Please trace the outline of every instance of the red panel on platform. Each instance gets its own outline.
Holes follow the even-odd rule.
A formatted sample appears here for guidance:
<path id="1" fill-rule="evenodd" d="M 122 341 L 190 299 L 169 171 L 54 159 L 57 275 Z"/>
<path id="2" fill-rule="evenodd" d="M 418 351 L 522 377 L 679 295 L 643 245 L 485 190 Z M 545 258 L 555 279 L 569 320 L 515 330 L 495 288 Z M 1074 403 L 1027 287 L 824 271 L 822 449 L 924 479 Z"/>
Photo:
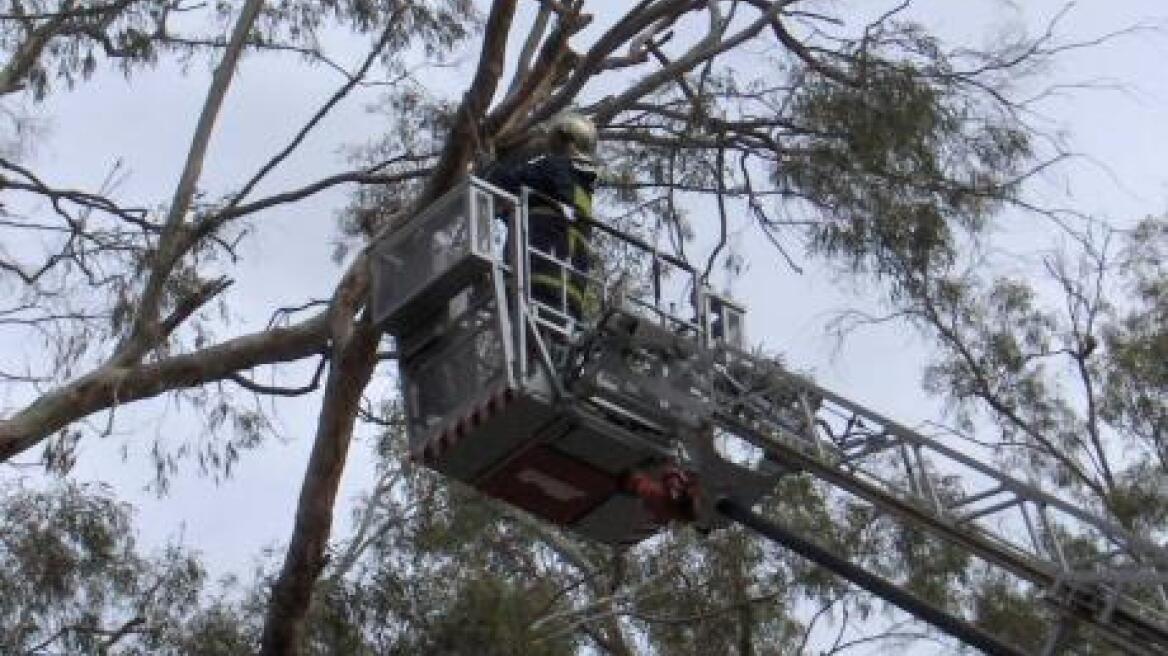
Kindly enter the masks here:
<path id="1" fill-rule="evenodd" d="M 571 524 L 611 496 L 618 489 L 615 477 L 586 463 L 574 459 L 545 445 L 538 445 L 521 454 L 479 485 L 479 490 L 561 525 Z"/>

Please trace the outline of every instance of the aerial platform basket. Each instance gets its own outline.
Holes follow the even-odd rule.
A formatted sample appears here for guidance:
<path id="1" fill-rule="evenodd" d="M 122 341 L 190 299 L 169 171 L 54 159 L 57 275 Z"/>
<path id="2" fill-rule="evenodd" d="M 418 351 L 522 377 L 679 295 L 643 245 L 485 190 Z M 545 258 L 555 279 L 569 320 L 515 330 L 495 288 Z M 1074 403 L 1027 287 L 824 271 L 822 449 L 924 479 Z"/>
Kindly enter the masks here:
<path id="1" fill-rule="evenodd" d="M 718 517 L 733 519 L 803 554 L 987 653 L 1021 653 L 943 609 L 905 594 L 908 585 L 882 579 L 748 511 L 784 475 L 799 471 L 850 495 L 863 508 L 894 517 L 979 559 L 1052 604 L 1044 654 L 1054 654 L 1064 641 L 1088 625 L 1125 653 L 1151 656 L 1168 653 L 1168 556 L 1162 546 L 1004 473 L 996 466 L 887 418 L 788 371 L 774 359 L 743 351 L 743 308 L 703 286 L 693 268 L 601 223 L 592 223 L 593 265 L 580 268 L 528 242 L 528 189 L 515 196 L 469 178 L 412 221 L 378 238 L 373 246 L 374 319 L 396 337 L 411 457 L 443 474 L 576 533 L 609 544 L 633 544 L 658 531 L 663 515 L 651 516 L 645 506 L 662 500 L 649 472 L 698 475 L 696 522 L 711 527 Z M 561 291 L 558 305 L 541 284 L 540 298 L 532 297 L 531 271 L 575 284 L 576 317 Z M 737 439 L 742 449 L 718 448 Z"/>
<path id="2" fill-rule="evenodd" d="M 712 412 L 708 362 L 711 346 L 741 340 L 742 309 L 701 287 L 693 270 L 606 226 L 600 249 L 633 248 L 632 258 L 657 274 L 672 268 L 674 283 L 690 291 L 684 318 L 674 308 L 662 309 L 660 280 L 631 291 L 625 281 L 619 290 L 595 268 L 590 272 L 571 271 L 572 264 L 532 247 L 527 241 L 527 191 L 517 197 L 472 177 L 456 186 L 417 218 L 378 239 L 373 246 L 373 318 L 396 338 L 411 457 L 435 470 L 554 523 L 601 542 L 619 544 L 635 543 L 660 529 L 636 497 L 622 491 L 621 478 L 630 471 L 645 471 L 685 456 L 681 443 L 708 428 L 704 420 Z M 587 274 L 594 307 L 589 317 L 569 318 L 566 308 L 533 300 L 527 280 L 533 258 L 562 267 L 564 276 Z M 749 505 L 772 483 L 714 462 L 702 470 L 735 479 L 734 494 Z"/>
<path id="3" fill-rule="evenodd" d="M 379 236 L 371 249 L 374 268 L 372 302 L 373 320 L 395 335 L 409 332 L 414 326 L 429 319 L 433 313 L 443 308 L 455 292 L 488 272 L 494 262 L 492 239 L 499 231 L 495 216 L 514 212 L 515 198 L 476 178 L 469 178 L 440 198 L 408 223 Z"/>

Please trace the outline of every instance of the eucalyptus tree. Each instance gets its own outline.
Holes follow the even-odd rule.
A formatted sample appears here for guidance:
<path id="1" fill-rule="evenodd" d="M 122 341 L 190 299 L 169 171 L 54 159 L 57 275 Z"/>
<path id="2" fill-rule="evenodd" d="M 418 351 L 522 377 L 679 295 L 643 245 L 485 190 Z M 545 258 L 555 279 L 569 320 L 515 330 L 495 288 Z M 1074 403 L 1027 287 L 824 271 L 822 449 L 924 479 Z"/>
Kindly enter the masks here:
<path id="1" fill-rule="evenodd" d="M 122 199 L 113 184 L 86 190 L 59 186 L 22 164 L 18 148 L 2 158 L 0 284 L 13 291 L 0 309 L 1 327 L 17 337 L 40 338 L 43 354 L 0 375 L 15 401 L 0 414 L 0 460 L 40 447 L 49 465 L 67 469 L 77 443 L 103 431 L 84 420 L 104 412 L 108 431 L 122 406 L 168 395 L 194 403 L 222 426 L 218 437 L 193 446 L 204 462 L 224 468 L 272 428 L 240 395 L 292 396 L 320 390 L 319 416 L 283 566 L 273 584 L 262 637 L 264 653 L 297 653 L 311 636 L 308 620 L 327 555 L 338 484 L 357 421 L 371 416 L 364 395 L 379 364 L 393 357 L 366 313 L 371 265 L 363 247 L 376 232 L 408 221 L 461 176 L 494 160 L 523 156 L 542 121 L 572 106 L 599 123 L 605 162 L 603 212 L 705 270 L 736 262 L 726 248 L 735 217 L 743 217 L 781 252 L 822 256 L 861 276 L 881 277 L 895 294 L 912 297 L 917 279 L 946 270 L 954 261 L 961 235 L 981 231 L 997 208 L 1017 200 L 1025 180 L 1060 156 L 1043 151 L 1025 122 L 1025 104 L 1012 100 L 1010 82 L 1069 47 L 1052 32 L 1005 42 L 993 53 L 948 47 L 904 16 L 909 2 L 859 10 L 810 0 L 645 0 L 627 5 L 576 0 L 347 0 L 248 0 L 237 7 L 168 0 L 11 2 L 0 20 L 0 45 L 5 55 L 0 100 L 36 115 L 36 102 L 110 64 L 132 75 L 164 58 L 210 57 L 216 64 L 176 187 L 157 200 Z M 227 335 L 211 309 L 232 301 L 233 276 L 247 225 L 343 184 L 355 187 L 345 226 L 353 250 L 328 299 L 274 311 L 274 322 L 257 332 Z M 336 92 L 249 177 L 228 191 L 210 196 L 200 188 L 204 158 L 240 58 L 256 50 L 290 54 L 298 65 L 326 67 L 343 75 Z M 261 193 L 328 115 L 366 83 L 384 88 L 375 138 L 349 170 L 321 171 L 313 182 Z M 724 607 L 738 609 L 741 630 L 734 638 L 745 651 L 755 641 L 753 628 L 798 643 L 799 629 L 774 613 L 755 623 L 752 608 L 782 592 L 746 581 L 763 554 L 739 536 L 729 535 L 720 559 L 738 578 L 724 593 Z M 615 618 L 629 610 L 591 580 L 581 583 L 609 607 L 600 624 L 558 617 L 617 653 L 627 626 Z M 470 45 L 475 56 L 464 68 L 463 93 L 448 98 L 418 79 L 416 68 L 443 64 Z M 363 37 L 370 46 L 354 69 L 342 67 L 319 44 L 329 30 Z M 300 360 L 319 362 L 311 382 L 260 384 L 247 371 Z M 471 597 L 481 592 L 512 599 L 516 583 L 506 578 L 459 580 Z M 574 546 L 531 528 L 568 564 Z M 638 616 L 645 627 L 659 610 L 648 605 Z M 41 254 L 11 244 L 46 244 Z"/>
<path id="2" fill-rule="evenodd" d="M 147 653 L 164 644 L 189 615 L 201 607 L 199 595 L 206 574 L 195 556 L 176 546 L 154 559 L 139 554 L 131 533 L 132 512 L 126 504 L 114 500 L 107 489 L 63 483 L 48 489 L 18 489 L 6 484 L 0 502 L 0 628 L 0 647 L 5 653 L 28 655 L 71 653 Z"/>
<path id="3" fill-rule="evenodd" d="M 1037 274 L 1004 276 L 984 265 L 933 275 L 915 275 L 890 316 L 849 318 L 862 322 L 900 317 L 917 326 L 934 344 L 932 362 L 925 371 L 926 388 L 945 399 L 954 425 L 945 428 L 951 440 L 1076 500 L 1084 508 L 1156 543 L 1164 542 L 1168 516 L 1168 462 L 1165 458 L 1165 431 L 1168 427 L 1167 360 L 1163 357 L 1168 335 L 1166 307 L 1168 228 L 1163 217 L 1151 217 L 1125 228 L 1090 222 L 1085 230 L 1068 232 L 1062 246 L 1040 255 Z M 1042 647 L 1029 620 L 1037 610 L 1021 603 L 1016 591 L 1001 579 L 975 577 L 972 595 L 981 622 L 1007 631 L 1019 644 Z M 1106 546 L 1080 536 L 1073 526 L 1057 527 L 1065 544 L 1077 556 L 1108 560 Z M 1084 641 L 1084 653 L 1118 653 Z"/>

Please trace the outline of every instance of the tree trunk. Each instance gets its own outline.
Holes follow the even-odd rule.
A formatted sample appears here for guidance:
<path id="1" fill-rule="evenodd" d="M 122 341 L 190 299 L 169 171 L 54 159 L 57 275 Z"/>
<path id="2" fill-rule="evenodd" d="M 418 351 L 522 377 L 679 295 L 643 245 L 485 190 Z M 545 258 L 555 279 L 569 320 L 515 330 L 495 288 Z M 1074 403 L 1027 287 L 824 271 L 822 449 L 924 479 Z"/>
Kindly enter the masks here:
<path id="1" fill-rule="evenodd" d="M 332 304 L 334 352 L 314 445 L 300 495 L 294 528 L 280 576 L 275 583 L 269 603 L 260 653 L 266 656 L 300 655 L 313 588 L 326 563 L 324 553 L 331 528 L 333 507 L 361 397 L 374 369 L 380 330 L 364 316 L 353 327 L 351 319 L 363 304 L 369 286 L 363 262 L 354 265 L 356 284 L 342 283 Z M 405 218 L 409 220 L 462 177 L 479 138 L 479 124 L 494 95 L 503 67 L 508 35 L 517 0 L 494 0 L 486 22 L 483 46 L 474 78 L 456 113 L 456 119 L 435 169 Z"/>
<path id="2" fill-rule="evenodd" d="M 360 401 L 377 362 L 376 352 L 381 332 L 366 318 L 361 318 L 345 344 L 335 349 L 326 387 L 314 444 L 301 489 L 293 532 L 281 572 L 274 586 L 267 613 L 260 654 L 276 656 L 301 654 L 307 616 L 314 585 L 326 564 L 325 551 L 330 533 L 335 499 L 343 471 Z"/>

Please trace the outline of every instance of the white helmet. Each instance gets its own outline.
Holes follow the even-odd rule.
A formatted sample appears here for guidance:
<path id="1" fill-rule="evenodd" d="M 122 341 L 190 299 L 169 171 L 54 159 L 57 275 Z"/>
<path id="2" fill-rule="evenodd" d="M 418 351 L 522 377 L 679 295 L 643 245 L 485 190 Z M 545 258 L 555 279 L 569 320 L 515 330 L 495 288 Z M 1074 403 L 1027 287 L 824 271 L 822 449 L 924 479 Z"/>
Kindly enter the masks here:
<path id="1" fill-rule="evenodd" d="M 579 167 L 591 170 L 595 168 L 595 159 L 598 137 L 598 131 L 592 120 L 581 114 L 573 112 L 563 112 L 549 120 L 549 132 L 551 147 L 554 152 L 565 154 Z"/>

